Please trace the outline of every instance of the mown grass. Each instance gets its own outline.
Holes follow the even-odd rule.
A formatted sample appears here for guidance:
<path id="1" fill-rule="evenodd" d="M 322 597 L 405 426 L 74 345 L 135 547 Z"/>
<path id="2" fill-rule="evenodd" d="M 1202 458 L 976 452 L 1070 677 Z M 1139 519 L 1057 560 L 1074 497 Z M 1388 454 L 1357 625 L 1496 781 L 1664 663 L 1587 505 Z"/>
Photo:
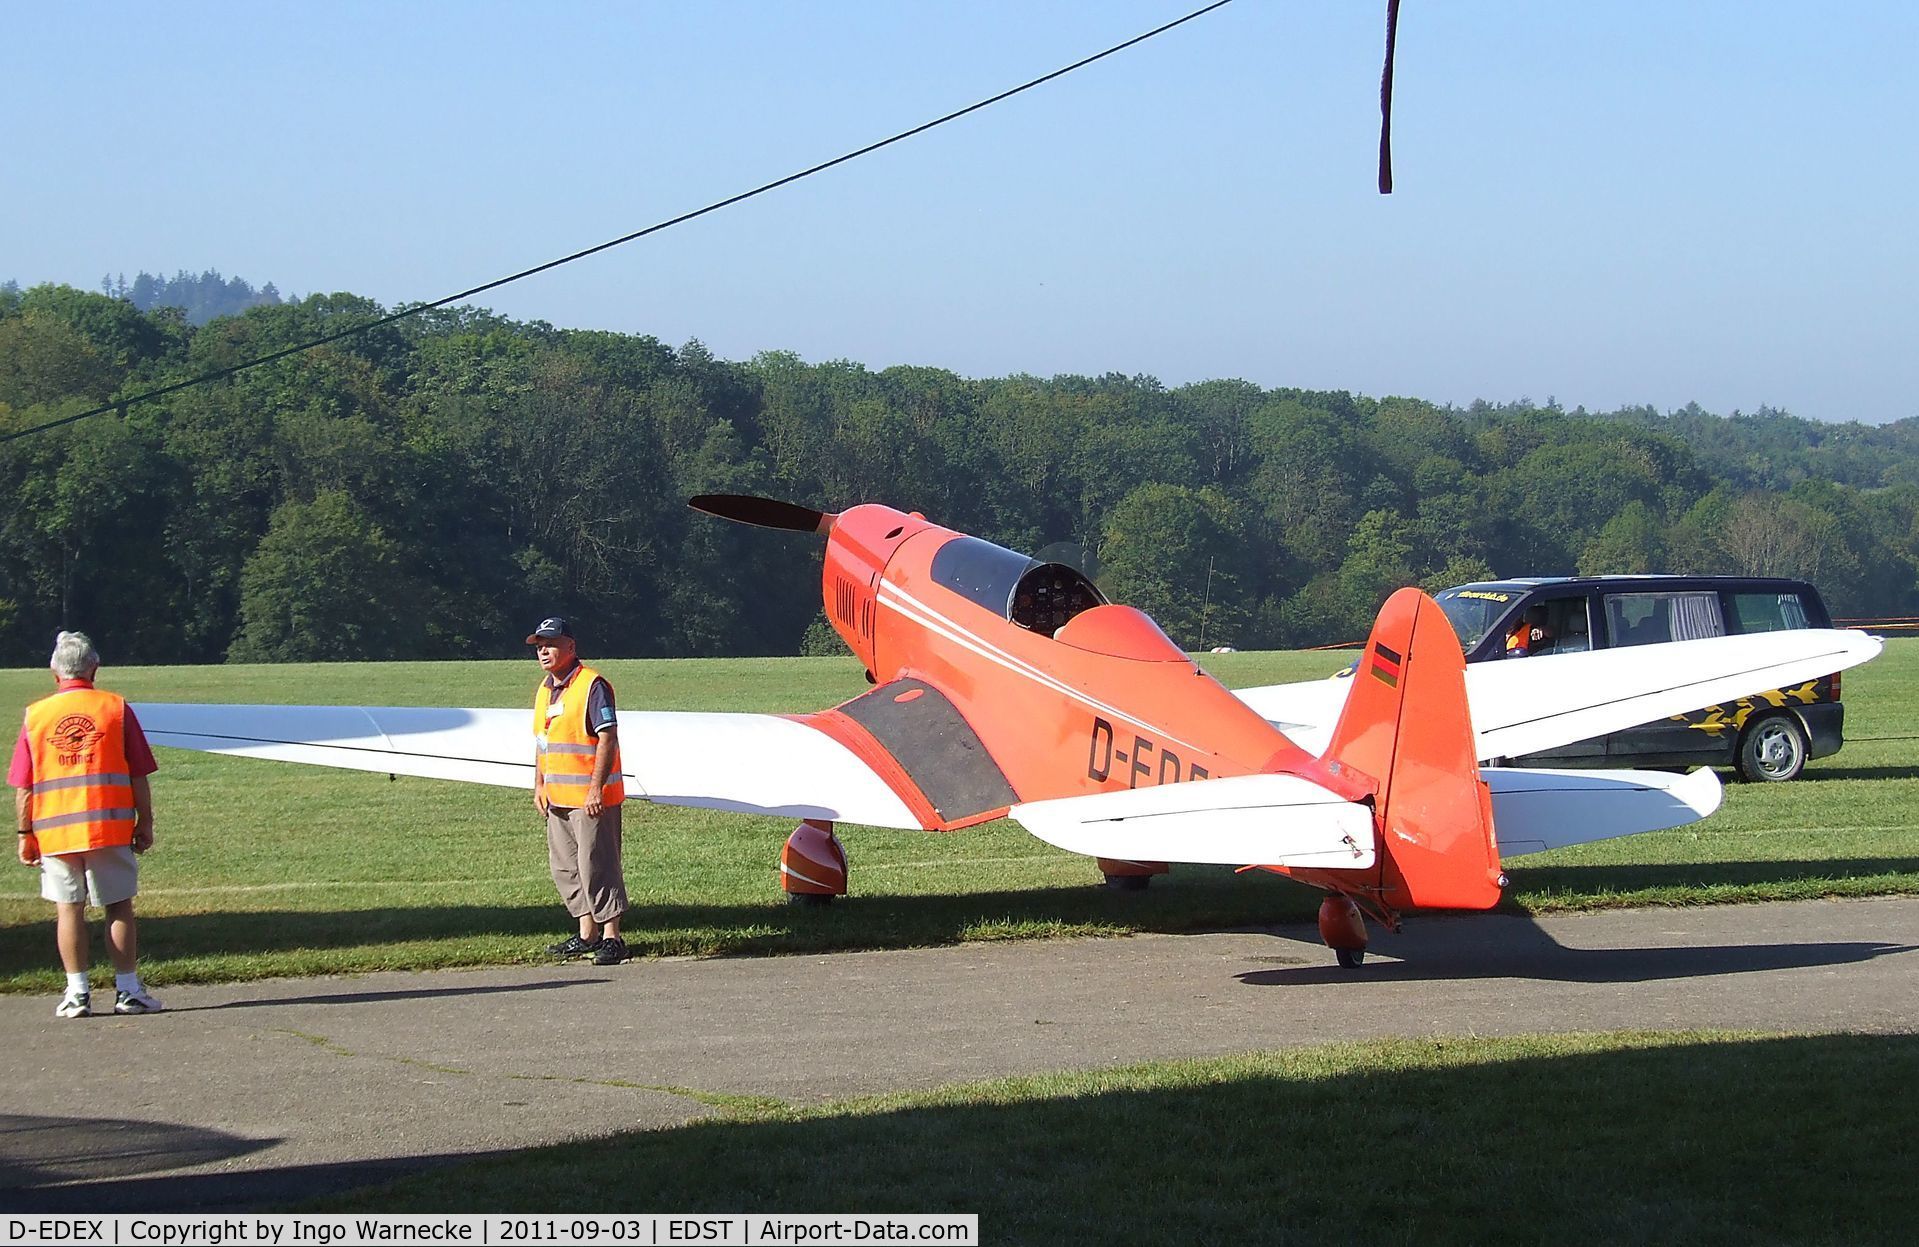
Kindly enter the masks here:
<path id="1" fill-rule="evenodd" d="M 547 880 L 542 836 L 528 796 L 516 791 L 163 751 L 154 785 L 159 843 L 142 868 L 142 967 L 154 983 L 534 961 L 569 926 Z M 1093 862 L 1052 849 L 1005 822 L 947 836 L 844 828 L 855 895 L 823 912 L 786 906 L 773 867 L 790 821 L 636 805 L 628 820 L 629 940 L 641 955 L 791 952 L 942 944 L 965 940 L 1243 927 L 1310 918 L 1319 894 L 1271 876 L 1185 866 L 1141 895 L 1105 892 Z M 1919 753 L 1910 726 L 1919 703 L 1919 641 L 1896 641 L 1881 660 L 1846 675 L 1850 746 L 1790 786 L 1731 785 L 1723 811 L 1696 827 L 1519 859 L 1507 903 L 1524 911 L 1919 891 Z M 530 662 L 107 668 L 102 682 L 137 700 L 516 706 L 529 699 L 536 672 Z M 847 659 L 605 661 L 627 708 L 787 711 L 826 707 L 865 688 Z M 57 983 L 48 913 L 32 871 L 0 871 L 0 990 L 48 990 Z M 1339 653 L 1211 655 L 1208 666 L 1239 687 L 1327 674 L 1346 660 Z M 0 710 L 11 717 L 50 686 L 44 671 L 0 671 Z"/>
<path id="2" fill-rule="evenodd" d="M 1776 1036 L 1699 1032 L 1371 1042 L 1000 1081 L 809 1107 L 738 1102 L 715 1120 L 442 1169 L 320 1205 L 321 1210 L 388 1211 L 978 1212 L 982 1241 L 997 1243 L 1670 1242 L 1721 1244 L 1908 1242 L 1919 1205 L 1909 1091 L 1919 1077 L 1919 1037 L 1908 1035 Z"/>

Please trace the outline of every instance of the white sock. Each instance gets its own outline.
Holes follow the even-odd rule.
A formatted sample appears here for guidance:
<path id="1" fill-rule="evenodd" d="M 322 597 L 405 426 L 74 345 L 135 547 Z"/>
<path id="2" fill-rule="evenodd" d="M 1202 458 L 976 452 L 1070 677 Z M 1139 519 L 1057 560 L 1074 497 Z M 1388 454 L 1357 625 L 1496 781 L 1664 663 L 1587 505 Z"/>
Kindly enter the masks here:
<path id="1" fill-rule="evenodd" d="M 80 972 L 68 972 L 66 976 L 67 982 L 66 994 L 70 996 L 75 995 L 89 994 L 89 977 L 86 971 Z"/>
<path id="2" fill-rule="evenodd" d="M 137 972 L 115 973 L 116 989 L 121 992 L 136 993 L 143 989 Z"/>

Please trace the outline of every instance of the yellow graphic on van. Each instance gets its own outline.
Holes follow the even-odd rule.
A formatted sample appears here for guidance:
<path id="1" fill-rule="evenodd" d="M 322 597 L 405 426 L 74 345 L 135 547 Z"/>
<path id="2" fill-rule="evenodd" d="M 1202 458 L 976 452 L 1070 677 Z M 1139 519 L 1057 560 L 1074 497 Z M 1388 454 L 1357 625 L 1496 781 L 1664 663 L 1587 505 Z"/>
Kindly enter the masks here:
<path id="1" fill-rule="evenodd" d="M 1742 729 L 1754 712 L 1762 708 L 1776 709 L 1786 707 L 1789 703 L 1812 704 L 1819 702 L 1825 694 L 1816 678 L 1786 689 L 1777 689 L 1741 698 L 1729 705 L 1717 704 L 1688 714 L 1671 716 L 1671 721 L 1684 723 L 1689 728 L 1701 731 L 1716 738 L 1729 731 L 1737 732 Z"/>

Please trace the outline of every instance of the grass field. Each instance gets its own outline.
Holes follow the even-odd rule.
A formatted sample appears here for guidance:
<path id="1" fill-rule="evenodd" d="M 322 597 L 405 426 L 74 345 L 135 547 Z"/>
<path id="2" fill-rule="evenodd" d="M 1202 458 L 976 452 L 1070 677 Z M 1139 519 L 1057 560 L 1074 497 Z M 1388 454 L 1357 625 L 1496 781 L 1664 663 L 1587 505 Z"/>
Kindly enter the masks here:
<path id="1" fill-rule="evenodd" d="M 546 876 L 543 840 L 527 794 L 514 791 L 165 751 L 155 780 L 158 844 L 142 868 L 142 968 L 155 984 L 297 974 L 530 962 L 569 926 Z M 1092 862 L 1052 849 L 1005 822 L 949 836 L 844 828 L 855 895 L 823 911 L 789 908 L 778 890 L 774 863 L 791 821 L 637 806 L 628 821 L 629 940 L 640 955 L 793 952 L 1056 935 L 1242 927 L 1311 917 L 1319 894 L 1268 875 L 1189 866 L 1140 895 L 1105 892 Z M 1526 910 L 1919 891 L 1919 746 L 1912 726 L 1919 703 L 1919 641 L 1892 641 L 1885 657 L 1846 675 L 1849 747 L 1788 786 L 1731 785 L 1722 812 L 1695 827 L 1518 859 L 1507 905 Z M 538 672 L 527 662 L 105 669 L 102 683 L 137 700 L 521 706 Z M 606 661 L 626 708 L 786 711 L 823 708 L 865 688 L 848 659 Z M 57 983 L 49 914 L 31 870 L 0 872 L 0 990 L 51 990 Z M 1325 675 L 1346 660 L 1342 654 L 1222 654 L 1206 664 L 1230 684 L 1242 686 Z M 0 711 L 12 717 L 51 686 L 44 671 L 0 671 Z"/>
<path id="2" fill-rule="evenodd" d="M 444 1169 L 325 1205 L 331 1211 L 487 1211 L 976 1212 L 984 1243 L 1229 1243 L 1885 1243 L 1908 1242 L 1919 1207 L 1910 1098 L 1919 1073 L 1919 1037 L 1903 1035 L 1774 1036 L 1682 1033 L 1374 1042 L 987 1083 L 799 1109 L 771 1102 L 735 1102 L 716 1120 Z"/>

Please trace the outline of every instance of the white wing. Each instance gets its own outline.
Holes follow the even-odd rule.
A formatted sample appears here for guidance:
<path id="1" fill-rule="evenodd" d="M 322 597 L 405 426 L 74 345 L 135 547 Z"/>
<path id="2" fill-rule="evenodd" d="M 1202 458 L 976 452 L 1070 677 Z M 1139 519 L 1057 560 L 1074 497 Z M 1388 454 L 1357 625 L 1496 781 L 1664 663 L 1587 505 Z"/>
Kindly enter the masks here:
<path id="1" fill-rule="evenodd" d="M 1376 860 L 1371 809 L 1345 800 L 1303 778 L 1262 773 L 1033 802 L 1012 806 L 1009 815 L 1040 839 L 1072 852 L 1118 860 L 1366 868 Z"/>
<path id="2" fill-rule="evenodd" d="M 1879 655 L 1881 640 L 1853 630 L 1797 630 L 1476 663 L 1466 667 L 1467 693 L 1482 759 L 1529 754 L 1620 731 L 1648 722 L 1841 671 Z M 1343 707 L 1350 680 L 1338 679 L 1239 690 L 1239 697 L 1305 749 L 1323 753 Z"/>
<path id="3" fill-rule="evenodd" d="M 871 768 L 838 742 L 800 721 L 773 715 L 622 711 L 618 717 L 622 756 L 629 788 L 650 802 L 918 830 L 923 824 Z M 134 708 L 151 743 L 183 749 L 413 776 L 532 788 L 533 743 L 529 710 L 430 708 L 167 704 L 139 702 Z"/>

